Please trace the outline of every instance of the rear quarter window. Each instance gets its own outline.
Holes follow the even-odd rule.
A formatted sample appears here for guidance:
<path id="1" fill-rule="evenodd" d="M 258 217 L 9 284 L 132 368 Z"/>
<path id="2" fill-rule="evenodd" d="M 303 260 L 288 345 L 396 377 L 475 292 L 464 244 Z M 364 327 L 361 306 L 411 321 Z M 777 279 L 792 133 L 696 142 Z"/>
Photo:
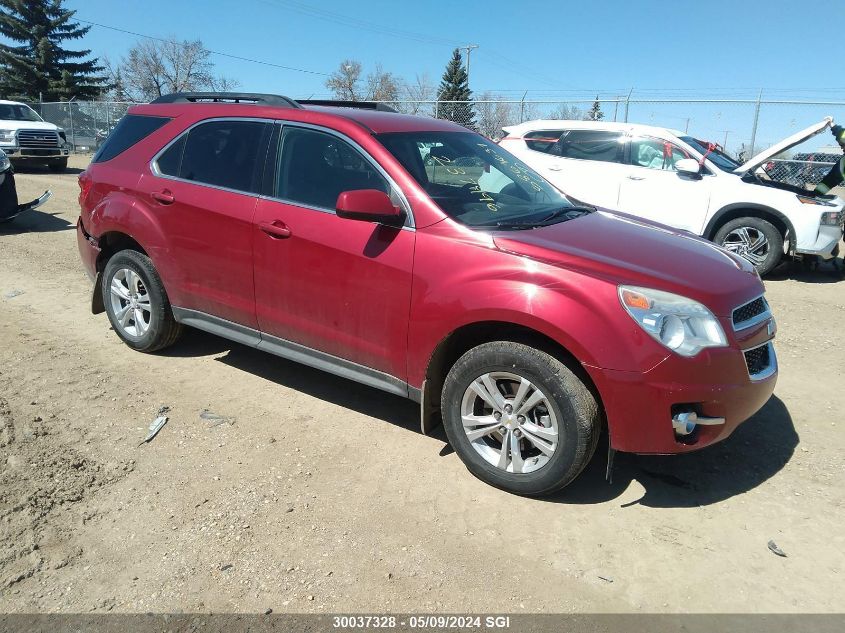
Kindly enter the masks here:
<path id="1" fill-rule="evenodd" d="M 527 147 L 532 150 L 544 153 L 550 153 L 556 143 L 564 132 L 564 130 L 537 130 L 525 134 L 524 137 Z"/>
<path id="2" fill-rule="evenodd" d="M 165 117 L 127 114 L 122 118 L 103 144 L 92 158 L 92 163 L 104 162 L 114 158 L 154 132 L 172 119 Z"/>

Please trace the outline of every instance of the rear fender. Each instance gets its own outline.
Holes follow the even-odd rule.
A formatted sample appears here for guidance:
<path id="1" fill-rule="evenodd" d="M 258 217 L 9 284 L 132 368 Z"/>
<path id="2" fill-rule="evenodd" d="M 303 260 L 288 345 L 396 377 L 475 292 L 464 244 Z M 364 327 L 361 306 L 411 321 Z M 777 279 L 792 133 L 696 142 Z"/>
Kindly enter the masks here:
<path id="1" fill-rule="evenodd" d="M 139 244 L 152 261 L 164 284 L 172 301 L 179 303 L 179 297 L 172 294 L 171 288 L 177 288 L 178 271 L 166 255 L 170 247 L 169 240 L 153 210 L 133 197 L 114 191 L 105 196 L 92 210 L 89 222 L 86 222 L 86 229 L 99 240 L 109 233 L 116 233 L 126 235 Z M 106 264 L 107 252 L 98 264 L 98 273 L 101 273 Z M 99 305 L 96 299 L 92 299 L 92 308 Z"/>

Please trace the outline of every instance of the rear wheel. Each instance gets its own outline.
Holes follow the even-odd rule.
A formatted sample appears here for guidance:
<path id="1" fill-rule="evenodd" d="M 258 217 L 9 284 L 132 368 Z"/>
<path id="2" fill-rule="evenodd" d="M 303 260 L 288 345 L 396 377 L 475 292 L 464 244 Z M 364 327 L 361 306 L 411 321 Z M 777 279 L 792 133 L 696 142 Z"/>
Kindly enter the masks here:
<path id="1" fill-rule="evenodd" d="M 753 264 L 761 276 L 773 270 L 780 262 L 783 256 L 784 238 L 778 229 L 769 222 L 758 217 L 749 216 L 735 219 L 728 222 L 719 229 L 715 235 L 713 241 L 730 251 L 741 256 Z"/>
<path id="2" fill-rule="evenodd" d="M 182 326 L 175 321 L 168 298 L 161 280 L 150 259 L 144 254 L 131 250 L 121 250 L 109 259 L 102 277 L 102 294 L 107 314 L 114 330 L 127 345 L 138 351 L 153 352 L 172 345 L 181 336 Z"/>
<path id="3" fill-rule="evenodd" d="M 580 473 L 593 454 L 601 428 L 598 405 L 587 387 L 567 366 L 552 356 L 523 344 L 501 341 L 483 344 L 466 352 L 450 370 L 445 382 L 441 402 L 444 425 L 449 441 L 470 472 L 487 483 L 514 493 L 532 496 L 547 495 L 566 486 Z"/>

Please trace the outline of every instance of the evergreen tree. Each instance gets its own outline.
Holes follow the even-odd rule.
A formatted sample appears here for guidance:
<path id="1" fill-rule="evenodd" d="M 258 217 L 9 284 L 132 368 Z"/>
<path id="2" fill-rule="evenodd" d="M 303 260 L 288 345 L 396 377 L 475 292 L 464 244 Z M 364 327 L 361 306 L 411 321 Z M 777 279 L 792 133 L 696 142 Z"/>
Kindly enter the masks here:
<path id="1" fill-rule="evenodd" d="M 13 44 L 0 44 L 0 93 L 5 98 L 18 98 L 35 101 L 41 96 L 45 101 L 69 100 L 74 97 L 81 100 L 96 98 L 103 91 L 106 78 L 99 74 L 103 69 L 96 58 L 89 59 L 91 50 L 72 51 L 62 47 L 63 41 L 80 39 L 89 31 L 90 26 L 82 27 L 71 19 L 75 12 L 62 7 L 64 0 L 0 0 L 0 34 Z"/>
<path id="2" fill-rule="evenodd" d="M 604 119 L 604 113 L 602 112 L 598 96 L 598 94 L 593 104 L 587 114 L 584 120 L 595 121 L 599 121 Z"/>
<path id="3" fill-rule="evenodd" d="M 438 101 L 462 101 L 467 103 L 438 103 L 438 118 L 450 120 L 475 131 L 476 127 L 475 115 L 472 102 L 472 93 L 469 87 L 467 73 L 462 61 L 459 49 L 455 49 L 443 75 L 438 94 Z"/>

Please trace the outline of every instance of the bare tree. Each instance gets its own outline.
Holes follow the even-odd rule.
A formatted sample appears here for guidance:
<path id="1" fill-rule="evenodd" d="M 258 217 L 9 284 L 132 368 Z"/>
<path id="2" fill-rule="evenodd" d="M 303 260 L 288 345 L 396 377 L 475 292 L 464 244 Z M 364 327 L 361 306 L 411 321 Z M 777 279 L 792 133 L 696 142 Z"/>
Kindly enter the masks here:
<path id="1" fill-rule="evenodd" d="M 332 91 L 334 98 L 341 100 L 352 101 L 357 101 L 361 100 L 361 93 L 360 82 L 362 71 L 362 67 L 361 63 L 355 60 L 347 59 L 340 63 L 338 70 L 331 74 L 325 85 Z"/>
<path id="2" fill-rule="evenodd" d="M 552 119 L 569 120 L 581 120 L 584 116 L 583 111 L 575 105 L 561 104 L 549 113 L 548 118 Z"/>
<path id="3" fill-rule="evenodd" d="M 434 115 L 434 104 L 429 102 L 436 100 L 436 88 L 427 73 L 417 74 L 414 82 L 403 82 L 401 88 L 401 93 L 404 100 L 396 104 L 399 111 L 409 114 L 415 114 Z"/>
<path id="4" fill-rule="evenodd" d="M 356 60 L 347 59 L 340 63 L 336 71 L 331 74 L 325 85 L 331 90 L 335 99 L 350 101 L 376 101 L 395 102 L 399 96 L 399 80 L 391 73 L 384 70 L 381 64 L 377 64 L 372 72 L 368 73 L 366 78 L 362 79 L 363 68 L 361 63 Z"/>
<path id="5" fill-rule="evenodd" d="M 514 122 L 516 118 L 514 104 L 504 102 L 500 96 L 485 92 L 476 101 L 475 106 L 478 131 L 485 136 L 494 140 L 500 138 L 502 134 L 502 128 Z"/>
<path id="6" fill-rule="evenodd" d="M 366 83 L 367 85 L 367 94 L 366 99 L 372 101 L 383 101 L 392 102 L 397 100 L 399 95 L 398 81 L 392 73 L 383 70 L 381 64 L 377 64 L 372 72 L 367 75 Z"/>
<path id="7" fill-rule="evenodd" d="M 173 36 L 164 41 L 142 40 L 135 44 L 124 59 L 117 65 L 108 63 L 107 67 L 113 86 L 119 76 L 123 92 L 128 99 L 136 101 L 148 101 L 172 92 L 230 89 L 237 87 L 237 80 L 213 75 L 213 63 L 210 59 L 211 53 L 204 46 L 200 40 L 190 41 L 179 41 Z"/>
<path id="8" fill-rule="evenodd" d="M 541 115 L 539 104 L 532 102 L 523 102 L 518 104 L 519 112 L 517 119 L 520 122 L 535 120 L 542 118 L 542 113 Z"/>

